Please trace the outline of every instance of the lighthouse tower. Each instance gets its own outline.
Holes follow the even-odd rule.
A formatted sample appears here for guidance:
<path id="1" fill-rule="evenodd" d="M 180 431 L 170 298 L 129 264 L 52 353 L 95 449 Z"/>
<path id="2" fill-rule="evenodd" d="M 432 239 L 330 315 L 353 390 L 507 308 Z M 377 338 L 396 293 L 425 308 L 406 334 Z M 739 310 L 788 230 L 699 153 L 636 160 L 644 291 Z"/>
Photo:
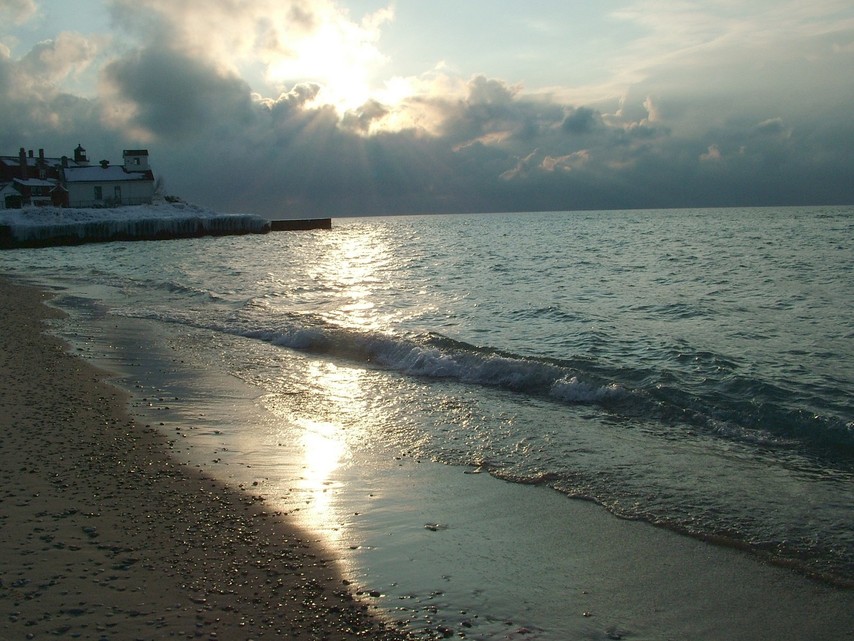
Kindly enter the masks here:
<path id="1" fill-rule="evenodd" d="M 75 163 L 79 166 L 88 166 L 89 162 L 85 150 L 80 143 L 74 150 L 74 159 Z"/>

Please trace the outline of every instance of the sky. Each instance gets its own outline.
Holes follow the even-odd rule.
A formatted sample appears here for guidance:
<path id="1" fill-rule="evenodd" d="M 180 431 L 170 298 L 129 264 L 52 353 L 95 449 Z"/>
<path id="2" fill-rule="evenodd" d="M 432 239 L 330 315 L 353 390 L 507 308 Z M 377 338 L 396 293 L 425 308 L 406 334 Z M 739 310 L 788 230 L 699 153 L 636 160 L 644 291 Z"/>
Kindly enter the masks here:
<path id="1" fill-rule="evenodd" d="M 424 213 L 853 204 L 854 193 L 854 4 L 849 0 L 527 0 L 100 0 L 0 0 L 0 154 L 15 155 L 21 146 L 58 158 L 82 143 L 92 161 L 120 162 L 123 148 L 146 148 L 163 192 L 213 209 L 286 217 Z"/>

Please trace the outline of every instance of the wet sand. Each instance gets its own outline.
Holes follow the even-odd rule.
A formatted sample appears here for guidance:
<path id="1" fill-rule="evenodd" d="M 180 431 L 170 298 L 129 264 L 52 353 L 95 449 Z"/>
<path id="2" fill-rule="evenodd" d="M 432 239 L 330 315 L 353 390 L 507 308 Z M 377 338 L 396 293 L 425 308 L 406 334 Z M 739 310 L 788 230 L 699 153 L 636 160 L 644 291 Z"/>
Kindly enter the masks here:
<path id="1" fill-rule="evenodd" d="M 303 531 L 287 526 L 260 497 L 236 492 L 169 456 L 166 439 L 154 428 L 132 420 L 127 411 L 128 396 L 102 381 L 103 373 L 68 353 L 58 339 L 43 334 L 43 320 L 57 313 L 43 305 L 44 293 L 0 280 L 0 625 L 0 639 L 82 638 L 87 639 L 253 639 L 260 638 L 343 639 L 347 638 L 398 639 L 402 637 L 382 623 L 369 606 L 353 599 L 336 567 Z"/>

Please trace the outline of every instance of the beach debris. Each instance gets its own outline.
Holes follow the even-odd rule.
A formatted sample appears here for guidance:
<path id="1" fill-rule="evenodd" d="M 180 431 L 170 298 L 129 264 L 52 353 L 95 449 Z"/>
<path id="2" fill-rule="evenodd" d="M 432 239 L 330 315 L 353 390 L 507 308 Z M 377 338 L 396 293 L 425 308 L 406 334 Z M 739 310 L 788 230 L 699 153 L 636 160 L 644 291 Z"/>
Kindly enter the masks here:
<path id="1" fill-rule="evenodd" d="M 448 527 L 447 525 L 436 523 L 428 523 L 424 525 L 425 530 L 426 529 L 434 532 L 447 529 Z"/>

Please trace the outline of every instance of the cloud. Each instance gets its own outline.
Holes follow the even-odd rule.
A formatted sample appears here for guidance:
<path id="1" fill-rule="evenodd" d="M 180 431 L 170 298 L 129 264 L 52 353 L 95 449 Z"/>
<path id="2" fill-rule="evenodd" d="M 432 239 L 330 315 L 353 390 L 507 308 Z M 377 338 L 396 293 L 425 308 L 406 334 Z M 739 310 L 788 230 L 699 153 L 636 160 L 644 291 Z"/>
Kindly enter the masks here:
<path id="1" fill-rule="evenodd" d="M 541 150 L 537 149 L 517 162 L 516 166 L 500 175 L 501 180 L 510 181 L 522 178 L 529 178 L 533 175 L 538 174 L 560 172 L 569 172 L 584 165 L 589 161 L 590 155 L 589 150 L 581 150 L 560 156 L 544 155 Z"/>
<path id="2" fill-rule="evenodd" d="M 84 71 L 96 58 L 104 43 L 103 39 L 88 38 L 76 33 L 62 32 L 55 39 L 37 43 L 20 61 L 18 65 L 19 73 L 24 77 L 42 85 L 57 85 L 72 75 Z"/>
<path id="3" fill-rule="evenodd" d="M 48 144 L 45 139 L 60 141 L 83 132 L 96 132 L 99 138 L 104 137 L 98 122 L 97 110 L 91 101 L 60 89 L 60 84 L 81 74 L 96 60 L 103 41 L 97 37 L 89 39 L 74 33 L 60 33 L 55 39 L 40 42 L 19 59 L 12 58 L 8 49 L 0 48 L 0 111 L 3 115 L 0 126 L 0 141 L 6 149 L 18 149 L 28 138 L 35 139 L 32 146 L 43 146 Z"/>
<path id="4" fill-rule="evenodd" d="M 571 108 L 561 124 L 562 130 L 568 133 L 577 135 L 591 133 L 597 125 L 601 124 L 601 118 L 595 111 L 587 107 Z"/>
<path id="5" fill-rule="evenodd" d="M 542 160 L 542 167 L 544 171 L 550 172 L 559 171 L 568 172 L 583 165 L 589 161 L 589 153 L 586 149 L 571 153 L 559 157 L 547 156 Z"/>
<path id="6" fill-rule="evenodd" d="M 272 111 L 276 109 L 284 109 L 289 111 L 293 109 L 303 108 L 308 104 L 314 101 L 320 90 L 319 84 L 311 83 L 304 83 L 295 86 L 290 90 L 279 95 L 277 99 L 264 98 L 258 94 L 253 94 L 253 98 L 256 102 L 265 106 Z"/>
<path id="7" fill-rule="evenodd" d="M 786 127 L 782 118 L 780 117 L 774 117 L 762 121 L 755 126 L 755 131 L 763 135 L 780 136 L 788 137 L 792 133 L 791 130 Z"/>
<path id="8" fill-rule="evenodd" d="M 392 8 L 382 8 L 356 21 L 333 0 L 254 0 L 250 3 L 231 0 L 110 0 L 113 20 L 140 45 L 149 48 L 165 48 L 212 65 L 222 72 L 240 76 L 253 76 L 255 81 L 279 91 L 292 84 L 309 81 L 318 83 L 325 102 L 352 107 L 368 101 L 371 70 L 384 65 L 386 58 L 377 47 L 382 25 L 394 18 Z"/>
<path id="9" fill-rule="evenodd" d="M 55 39 L 42 41 L 33 46 L 31 50 L 19 59 L 13 59 L 9 50 L 0 44 L 0 59 L 3 65 L 3 80 L 8 96 L 18 101 L 35 100 L 47 100 L 56 95 L 62 93 L 61 85 L 85 72 L 96 60 L 105 42 L 103 38 L 87 38 L 79 34 L 62 32 Z"/>
<path id="10" fill-rule="evenodd" d="M 457 150 L 476 143 L 492 146 L 504 146 L 518 144 L 533 148 L 538 138 L 545 133 L 552 136 L 565 116 L 564 106 L 525 95 L 519 86 L 512 86 L 500 80 L 477 76 L 467 83 L 455 86 L 445 82 L 443 92 L 433 91 L 420 99 L 421 116 L 413 120 L 420 123 L 429 122 L 426 130 L 449 141 Z"/>
<path id="11" fill-rule="evenodd" d="M 722 155 L 720 149 L 717 144 L 713 144 L 708 147 L 707 151 L 699 156 L 700 162 L 720 162 L 722 159 Z"/>
<path id="12" fill-rule="evenodd" d="M 380 122 L 390 113 L 390 109 L 379 102 L 375 100 L 370 100 L 360 107 L 345 113 L 342 119 L 342 127 L 365 134 L 370 133 L 375 123 Z"/>
<path id="13" fill-rule="evenodd" d="M 190 57 L 179 51 L 149 48 L 134 52 L 109 64 L 103 74 L 105 113 L 108 122 L 115 128 L 126 127 L 145 139 L 173 137 L 185 139 L 219 126 L 234 127 L 251 117 L 251 94 L 249 86 L 239 78 L 209 66 L 206 62 Z"/>
<path id="14" fill-rule="evenodd" d="M 274 56 L 291 54 L 287 41 L 314 28 L 320 21 L 319 12 L 330 5 L 323 0 L 311 3 L 294 0 L 257 0 L 251 3 L 236 2 L 232 0 L 187 0 L 181 3 L 170 0 L 110 0 L 108 4 L 113 21 L 138 43 L 153 47 L 164 47 L 236 71 L 236 64 L 251 56 L 265 61 Z"/>
<path id="15" fill-rule="evenodd" d="M 20 25 L 27 21 L 35 15 L 37 11 L 37 6 L 34 0 L 0 0 L 0 18 L 7 19 L 13 23 Z"/>

